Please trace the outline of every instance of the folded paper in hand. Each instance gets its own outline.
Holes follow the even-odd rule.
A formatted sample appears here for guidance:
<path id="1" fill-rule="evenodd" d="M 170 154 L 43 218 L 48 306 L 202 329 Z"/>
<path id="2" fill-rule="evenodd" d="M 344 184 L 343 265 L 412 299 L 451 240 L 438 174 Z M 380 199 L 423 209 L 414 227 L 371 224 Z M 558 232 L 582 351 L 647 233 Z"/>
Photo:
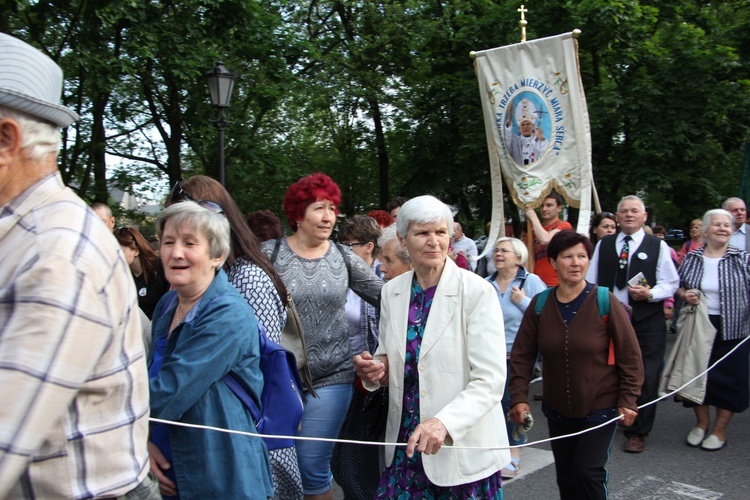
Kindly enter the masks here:
<path id="1" fill-rule="evenodd" d="M 628 283 L 629 286 L 642 286 L 646 287 L 649 286 L 647 281 L 643 273 L 639 271 L 639 273 L 629 280 Z"/>

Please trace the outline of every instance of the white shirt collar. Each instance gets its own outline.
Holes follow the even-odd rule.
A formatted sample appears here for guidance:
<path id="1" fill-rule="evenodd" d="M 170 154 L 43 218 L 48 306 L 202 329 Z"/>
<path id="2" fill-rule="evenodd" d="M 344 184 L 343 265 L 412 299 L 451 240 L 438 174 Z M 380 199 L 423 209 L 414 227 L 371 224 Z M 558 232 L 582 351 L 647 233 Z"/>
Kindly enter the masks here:
<path id="1" fill-rule="evenodd" d="M 645 236 L 645 231 L 641 228 L 633 234 L 629 236 L 631 236 L 631 240 L 634 245 L 640 245 Z M 619 233 L 617 243 L 624 244 L 625 237 L 628 236 L 623 232 Z"/>

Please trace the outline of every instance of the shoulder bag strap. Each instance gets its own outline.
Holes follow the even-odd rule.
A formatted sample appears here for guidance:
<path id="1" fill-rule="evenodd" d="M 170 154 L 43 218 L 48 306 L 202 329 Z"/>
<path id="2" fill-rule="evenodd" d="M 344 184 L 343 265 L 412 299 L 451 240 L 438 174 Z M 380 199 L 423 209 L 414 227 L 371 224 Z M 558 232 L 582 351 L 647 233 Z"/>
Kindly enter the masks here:
<path id="1" fill-rule="evenodd" d="M 347 269 L 348 278 L 349 282 L 349 286 L 351 286 L 352 278 L 351 262 L 348 256 L 345 252 L 342 246 L 337 242 L 333 242 L 341 253 Z"/>
<path id="2" fill-rule="evenodd" d="M 281 239 L 277 239 L 270 260 L 270 261 L 273 265 L 277 257 L 280 247 L 281 243 Z"/>

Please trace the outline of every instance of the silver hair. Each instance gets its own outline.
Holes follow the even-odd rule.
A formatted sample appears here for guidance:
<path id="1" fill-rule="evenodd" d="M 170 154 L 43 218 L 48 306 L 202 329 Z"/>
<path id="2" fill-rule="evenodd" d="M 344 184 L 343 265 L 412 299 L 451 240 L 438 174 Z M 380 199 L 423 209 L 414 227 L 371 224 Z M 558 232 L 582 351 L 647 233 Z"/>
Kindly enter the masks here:
<path id="1" fill-rule="evenodd" d="M 455 210 L 435 197 L 428 195 L 423 195 L 411 199 L 404 203 L 401 207 L 396 221 L 398 234 L 403 238 L 407 236 L 411 223 L 423 224 L 434 223 L 442 221 L 446 223 L 449 234 L 449 236 L 453 237 L 453 217 Z"/>
<path id="2" fill-rule="evenodd" d="M 730 225 L 733 225 L 734 217 L 730 212 L 722 208 L 708 210 L 703 216 L 702 221 L 702 234 L 704 237 L 710 226 L 711 220 L 714 216 L 723 216 L 728 217 Z"/>
<path id="3" fill-rule="evenodd" d="M 397 232 L 396 223 L 394 223 L 381 230 L 381 235 L 378 239 L 378 245 L 382 250 L 383 246 L 392 240 L 397 240 Z M 411 261 L 408 251 L 398 242 L 397 247 L 396 256 L 403 264 L 408 265 Z"/>
<path id="4" fill-rule="evenodd" d="M 230 226 L 226 217 L 222 214 L 216 213 L 191 201 L 185 201 L 173 204 L 163 210 L 158 216 L 155 223 L 157 235 L 161 241 L 167 220 L 171 220 L 178 227 L 185 223 L 191 228 L 196 230 L 203 234 L 208 241 L 210 258 L 223 258 L 217 269 L 220 269 L 230 252 Z"/>
<path id="5" fill-rule="evenodd" d="M 27 150 L 28 157 L 35 160 L 42 159 L 51 153 L 58 154 L 60 145 L 60 131 L 56 126 L 48 122 L 39 119 L 29 114 L 9 108 L 4 106 L 0 106 L 0 119 L 5 118 L 9 118 L 17 122 L 22 132 L 22 141 L 21 148 Z"/>
<path id="6" fill-rule="evenodd" d="M 643 212 L 646 212 L 646 209 L 645 204 L 641 198 L 635 195 L 628 195 L 621 198 L 621 199 L 618 203 L 617 208 L 617 212 L 619 212 L 622 204 L 623 202 L 632 200 L 633 201 L 638 201 L 641 205 Z"/>
<path id="7" fill-rule="evenodd" d="M 729 209 L 729 205 L 735 203 L 741 202 L 744 206 L 745 205 L 745 201 L 738 197 L 730 197 L 723 202 L 721 206 L 722 209 L 727 210 Z"/>
<path id="8" fill-rule="evenodd" d="M 498 244 L 505 242 L 509 242 L 515 254 L 519 261 L 519 266 L 526 266 L 528 259 L 528 251 L 526 247 L 522 241 L 516 238 L 510 237 L 501 237 L 497 239 L 493 248 L 497 248 Z"/>
<path id="9" fill-rule="evenodd" d="M 111 209 L 107 204 L 99 202 L 96 202 L 91 205 L 92 210 L 96 211 L 101 208 L 104 212 L 106 217 L 109 218 L 113 217 L 113 214 Z"/>

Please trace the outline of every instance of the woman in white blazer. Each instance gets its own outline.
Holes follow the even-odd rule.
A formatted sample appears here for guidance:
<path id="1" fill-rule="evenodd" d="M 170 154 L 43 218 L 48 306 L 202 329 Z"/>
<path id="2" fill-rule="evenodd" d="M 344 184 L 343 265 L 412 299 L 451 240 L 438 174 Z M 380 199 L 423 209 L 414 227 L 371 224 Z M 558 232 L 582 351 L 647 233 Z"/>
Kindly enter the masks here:
<path id="1" fill-rule="evenodd" d="M 397 221 L 398 239 L 410 254 L 413 270 L 388 282 L 381 292 L 380 344 L 374 355 L 364 352 L 354 358 L 355 368 L 369 390 L 389 385 L 389 405 L 385 440 L 407 445 L 385 447 L 386 467 L 382 474 L 376 498 L 395 498 L 403 496 L 502 498 L 500 469 L 510 461 L 505 421 L 501 404 L 506 375 L 504 328 L 501 309 L 492 286 L 476 274 L 460 269 L 447 256 L 453 225 L 453 218 L 449 207 L 432 196 L 421 196 L 410 200 L 401 207 Z"/>

